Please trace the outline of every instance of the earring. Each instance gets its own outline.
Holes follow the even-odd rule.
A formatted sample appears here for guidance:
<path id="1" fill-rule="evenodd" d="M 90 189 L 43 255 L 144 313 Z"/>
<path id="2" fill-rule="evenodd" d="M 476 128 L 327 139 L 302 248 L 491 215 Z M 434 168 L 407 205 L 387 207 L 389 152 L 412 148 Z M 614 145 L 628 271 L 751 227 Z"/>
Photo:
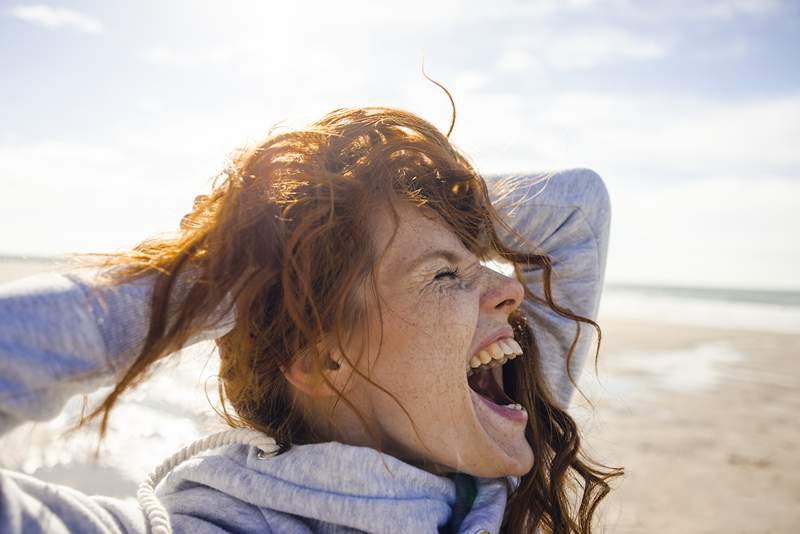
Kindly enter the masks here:
<path id="1" fill-rule="evenodd" d="M 340 369 L 341 366 L 339 362 L 335 361 L 331 358 L 330 357 L 326 360 L 325 365 L 325 367 L 330 370 L 336 370 Z"/>

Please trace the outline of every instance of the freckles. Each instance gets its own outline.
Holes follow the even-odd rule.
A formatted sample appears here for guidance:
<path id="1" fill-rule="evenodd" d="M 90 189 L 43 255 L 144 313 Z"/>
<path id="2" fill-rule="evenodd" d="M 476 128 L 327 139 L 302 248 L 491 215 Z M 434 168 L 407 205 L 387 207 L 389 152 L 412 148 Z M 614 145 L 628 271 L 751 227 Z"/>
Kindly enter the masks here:
<path id="1" fill-rule="evenodd" d="M 475 312 L 465 299 L 454 296 L 444 296 L 436 299 L 434 304 L 427 307 L 424 313 L 429 329 L 433 331 L 438 341 L 448 343 L 442 349 L 446 348 L 452 342 L 458 342 L 475 323 L 471 319 Z"/>

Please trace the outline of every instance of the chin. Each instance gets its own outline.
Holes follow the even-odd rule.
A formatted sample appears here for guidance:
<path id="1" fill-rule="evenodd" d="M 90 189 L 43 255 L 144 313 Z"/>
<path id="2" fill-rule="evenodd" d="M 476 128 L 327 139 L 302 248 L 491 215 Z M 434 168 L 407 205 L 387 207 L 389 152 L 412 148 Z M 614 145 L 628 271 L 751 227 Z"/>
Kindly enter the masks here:
<path id="1" fill-rule="evenodd" d="M 511 458 L 507 456 L 492 458 L 483 458 L 472 467 L 464 467 L 460 471 L 475 476 L 485 478 L 495 478 L 509 476 L 522 476 L 528 473 L 532 469 L 534 461 L 533 454 L 528 446 L 527 451 L 516 458 Z"/>
<path id="2" fill-rule="evenodd" d="M 522 476 L 527 474 L 533 467 L 533 454 L 531 454 L 530 459 L 526 458 L 520 458 L 519 461 L 501 462 L 485 465 L 480 474 L 474 475 L 488 478 L 494 478 L 510 476 Z"/>
<path id="3" fill-rule="evenodd" d="M 526 457 L 525 459 L 515 463 L 508 468 L 506 472 L 502 474 L 496 476 L 523 476 L 530 472 L 533 467 L 534 461 L 533 454 L 531 450 L 530 454 L 530 458 Z"/>

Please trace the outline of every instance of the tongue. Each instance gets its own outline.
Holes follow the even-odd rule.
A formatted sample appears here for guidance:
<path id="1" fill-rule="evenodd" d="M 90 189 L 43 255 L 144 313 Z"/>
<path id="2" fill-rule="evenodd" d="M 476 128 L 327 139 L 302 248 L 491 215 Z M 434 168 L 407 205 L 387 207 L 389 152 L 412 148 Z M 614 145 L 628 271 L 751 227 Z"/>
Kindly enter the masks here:
<path id="1" fill-rule="evenodd" d="M 495 403 L 501 405 L 513 404 L 515 401 L 509 397 L 505 393 L 493 376 L 492 371 L 487 368 L 478 372 L 472 373 L 468 378 L 468 384 L 475 392 Z"/>

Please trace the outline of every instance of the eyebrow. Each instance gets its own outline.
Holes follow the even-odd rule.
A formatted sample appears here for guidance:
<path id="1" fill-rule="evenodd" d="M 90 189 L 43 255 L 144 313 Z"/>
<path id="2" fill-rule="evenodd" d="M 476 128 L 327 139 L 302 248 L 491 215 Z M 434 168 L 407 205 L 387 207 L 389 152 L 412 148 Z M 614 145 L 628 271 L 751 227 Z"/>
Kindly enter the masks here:
<path id="1" fill-rule="evenodd" d="M 419 268 L 419 266 L 434 259 L 443 258 L 452 263 L 457 263 L 462 259 L 460 255 L 451 251 L 443 249 L 438 249 L 436 250 L 429 251 L 419 256 L 407 264 L 406 268 L 406 272 L 412 272 Z"/>

